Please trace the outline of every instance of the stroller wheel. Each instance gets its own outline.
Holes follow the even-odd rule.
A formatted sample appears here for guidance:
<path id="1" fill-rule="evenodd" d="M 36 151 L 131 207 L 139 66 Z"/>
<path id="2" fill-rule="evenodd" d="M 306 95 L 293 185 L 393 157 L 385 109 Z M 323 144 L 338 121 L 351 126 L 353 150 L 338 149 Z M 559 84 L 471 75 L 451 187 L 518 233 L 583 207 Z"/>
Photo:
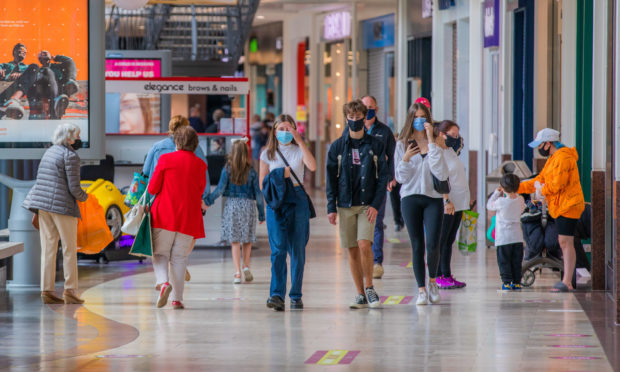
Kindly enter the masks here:
<path id="1" fill-rule="evenodd" d="M 527 269 L 524 273 L 523 271 L 521 284 L 525 287 L 529 287 L 532 286 L 535 280 L 535 273 L 531 269 Z"/>

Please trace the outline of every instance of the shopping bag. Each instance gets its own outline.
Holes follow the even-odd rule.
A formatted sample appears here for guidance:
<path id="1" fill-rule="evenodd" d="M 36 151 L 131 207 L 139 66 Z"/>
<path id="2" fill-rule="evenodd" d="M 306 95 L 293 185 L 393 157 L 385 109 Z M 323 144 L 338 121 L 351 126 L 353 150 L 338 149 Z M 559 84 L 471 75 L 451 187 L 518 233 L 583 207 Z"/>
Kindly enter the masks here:
<path id="1" fill-rule="evenodd" d="M 90 194 L 88 198 L 85 202 L 78 202 L 81 216 L 78 220 L 77 249 L 78 253 L 91 254 L 96 254 L 100 252 L 114 240 L 113 236 L 107 224 L 105 212 L 94 195 Z"/>
<path id="2" fill-rule="evenodd" d="M 134 172 L 133 180 L 126 195 L 125 200 L 125 204 L 130 207 L 136 205 L 142 196 L 145 192 L 147 188 L 147 178 L 143 173 Z"/>
<path id="3" fill-rule="evenodd" d="M 465 255 L 475 252 L 477 247 L 477 221 L 479 214 L 475 212 L 469 210 L 463 212 L 463 217 L 462 222 L 459 233 L 458 246 L 460 252 Z"/>
<path id="4" fill-rule="evenodd" d="M 491 224 L 488 230 L 486 235 L 488 240 L 493 243 L 495 243 L 495 234 L 496 220 L 496 216 L 493 216 L 491 220 Z"/>
<path id="5" fill-rule="evenodd" d="M 152 238 L 151 225 L 150 212 L 147 206 L 144 216 L 141 221 L 139 229 L 136 235 L 133 243 L 129 253 L 136 256 L 147 257 L 152 257 Z"/>
<path id="6" fill-rule="evenodd" d="M 124 215 L 125 220 L 121 228 L 121 231 L 127 234 L 135 236 L 137 234 L 144 216 L 147 203 L 148 192 L 144 192 L 138 203 L 133 206 L 131 210 Z"/>

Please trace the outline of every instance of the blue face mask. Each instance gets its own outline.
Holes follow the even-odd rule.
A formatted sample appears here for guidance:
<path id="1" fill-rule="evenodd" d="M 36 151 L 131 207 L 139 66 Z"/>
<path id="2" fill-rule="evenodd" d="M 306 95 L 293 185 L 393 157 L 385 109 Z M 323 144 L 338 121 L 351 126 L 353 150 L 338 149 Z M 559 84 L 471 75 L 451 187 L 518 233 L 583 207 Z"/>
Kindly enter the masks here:
<path id="1" fill-rule="evenodd" d="M 368 109 L 367 113 L 366 120 L 372 120 L 376 115 L 376 109 Z"/>
<path id="2" fill-rule="evenodd" d="M 291 132 L 287 131 L 282 131 L 278 130 L 277 132 L 276 130 L 276 137 L 279 142 L 285 145 L 287 145 L 292 142 L 293 138 L 293 134 Z"/>
<path id="3" fill-rule="evenodd" d="M 424 125 L 425 121 L 426 123 L 426 118 L 415 118 L 413 124 L 413 128 L 416 130 L 421 132 L 425 130 Z"/>

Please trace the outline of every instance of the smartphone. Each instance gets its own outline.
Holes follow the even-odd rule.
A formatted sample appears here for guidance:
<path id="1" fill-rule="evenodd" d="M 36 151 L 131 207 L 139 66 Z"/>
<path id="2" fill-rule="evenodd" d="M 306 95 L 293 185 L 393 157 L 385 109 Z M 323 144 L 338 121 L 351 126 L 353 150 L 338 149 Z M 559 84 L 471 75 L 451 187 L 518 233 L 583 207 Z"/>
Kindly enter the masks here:
<path id="1" fill-rule="evenodd" d="M 410 146 L 417 147 L 418 145 L 416 140 L 414 139 L 410 140 L 408 142 L 408 147 Z"/>

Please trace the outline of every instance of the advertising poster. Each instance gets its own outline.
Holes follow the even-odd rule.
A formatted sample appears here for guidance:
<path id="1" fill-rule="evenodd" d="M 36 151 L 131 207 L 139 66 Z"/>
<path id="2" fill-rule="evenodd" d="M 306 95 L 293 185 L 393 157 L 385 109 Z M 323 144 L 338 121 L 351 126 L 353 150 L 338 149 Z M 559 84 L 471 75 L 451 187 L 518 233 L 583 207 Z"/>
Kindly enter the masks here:
<path id="1" fill-rule="evenodd" d="M 3 0 L 0 12 L 0 147 L 11 147 L 20 148 L 43 147 L 49 144 L 51 135 L 58 124 L 62 122 L 71 122 L 81 127 L 81 138 L 87 148 L 89 137 L 89 101 L 88 0 L 31 0 L 27 1 L 13 0 Z"/>
<path id="2" fill-rule="evenodd" d="M 106 98 L 106 133 L 134 134 L 159 133 L 161 124 L 160 115 L 161 102 L 159 93 L 107 93 Z M 161 61 L 157 59 L 106 59 L 106 78 L 156 78 L 161 77 Z"/>

